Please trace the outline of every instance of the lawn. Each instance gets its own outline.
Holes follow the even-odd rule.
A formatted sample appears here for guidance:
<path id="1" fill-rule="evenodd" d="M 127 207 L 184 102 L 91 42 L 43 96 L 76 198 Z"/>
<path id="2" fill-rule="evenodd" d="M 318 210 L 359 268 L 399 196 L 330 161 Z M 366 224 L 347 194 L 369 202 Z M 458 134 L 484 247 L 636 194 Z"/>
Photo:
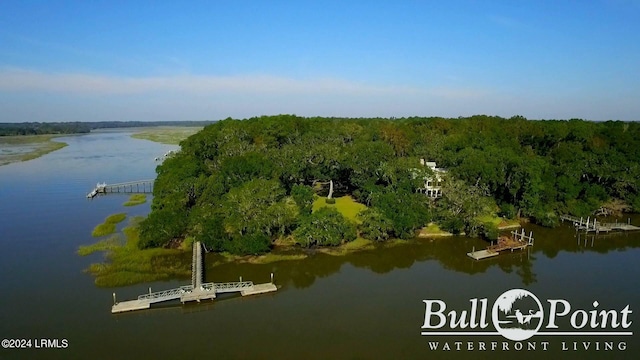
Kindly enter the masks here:
<path id="1" fill-rule="evenodd" d="M 507 219 L 494 215 L 484 215 L 479 217 L 478 216 L 478 220 L 483 223 L 491 223 L 495 225 L 500 229 L 506 229 L 510 228 L 519 227 L 520 225 L 519 220 Z"/>
<path id="2" fill-rule="evenodd" d="M 342 196 L 344 197 L 335 198 L 335 204 L 326 204 L 326 197 L 316 197 L 313 204 L 312 211 L 315 211 L 323 207 L 333 207 L 337 209 L 343 216 L 349 220 L 358 224 L 362 222 L 357 218 L 357 214 L 361 211 L 367 209 L 366 205 L 357 202 L 350 196 Z"/>

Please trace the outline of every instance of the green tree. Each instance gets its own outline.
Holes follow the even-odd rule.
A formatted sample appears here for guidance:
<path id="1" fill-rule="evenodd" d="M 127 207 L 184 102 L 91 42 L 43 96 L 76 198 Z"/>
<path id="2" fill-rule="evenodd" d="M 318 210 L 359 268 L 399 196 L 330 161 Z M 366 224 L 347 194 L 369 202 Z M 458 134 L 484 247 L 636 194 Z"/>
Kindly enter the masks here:
<path id="1" fill-rule="evenodd" d="M 270 236 L 275 234 L 283 225 L 280 220 L 276 220 L 272 217 L 279 211 L 269 209 L 284 198 L 285 192 L 280 185 L 278 181 L 272 180 L 254 179 L 238 187 L 232 188 L 224 197 L 221 208 L 225 209 L 226 214 L 224 223 L 228 233 L 235 239 L 246 234 L 260 232 Z"/>
<path id="2" fill-rule="evenodd" d="M 395 237 L 405 239 L 413 238 L 417 230 L 427 224 L 430 220 L 427 204 L 427 199 L 423 194 L 411 192 L 411 190 L 401 188 L 394 191 L 389 189 L 384 192 L 377 194 L 372 204 L 385 218 L 389 219 L 393 227 L 393 233 Z"/>
<path id="3" fill-rule="evenodd" d="M 358 218 L 362 221 L 359 227 L 361 234 L 364 238 L 376 241 L 384 241 L 390 238 L 393 232 L 393 223 L 387 218 L 375 209 L 367 209 L 358 213 Z"/>
<path id="4" fill-rule="evenodd" d="M 291 188 L 291 195 L 293 199 L 299 208 L 300 212 L 303 216 L 311 214 L 314 198 L 314 193 L 312 187 L 296 184 Z"/>
<path id="5" fill-rule="evenodd" d="M 337 246 L 344 242 L 354 241 L 357 236 L 355 226 L 334 208 L 323 207 L 307 217 L 302 218 L 300 226 L 293 233 L 295 239 L 297 243 L 305 247 L 318 246 Z"/>
<path id="6" fill-rule="evenodd" d="M 140 240 L 137 246 L 141 249 L 155 247 L 161 247 L 167 245 L 172 239 L 179 239 L 183 237 L 187 227 L 187 213 L 180 209 L 171 209 L 165 208 L 154 210 L 140 225 Z"/>
<path id="7" fill-rule="evenodd" d="M 497 207 L 492 199 L 484 195 L 484 191 L 475 186 L 469 186 L 461 180 L 448 178 L 443 185 L 443 198 L 437 203 L 440 208 L 440 213 L 445 219 L 456 219 L 447 221 L 451 225 L 456 225 L 462 223 L 464 227 L 464 231 L 471 236 L 477 236 L 481 228 L 482 224 L 478 218 L 484 215 L 492 214 Z"/>

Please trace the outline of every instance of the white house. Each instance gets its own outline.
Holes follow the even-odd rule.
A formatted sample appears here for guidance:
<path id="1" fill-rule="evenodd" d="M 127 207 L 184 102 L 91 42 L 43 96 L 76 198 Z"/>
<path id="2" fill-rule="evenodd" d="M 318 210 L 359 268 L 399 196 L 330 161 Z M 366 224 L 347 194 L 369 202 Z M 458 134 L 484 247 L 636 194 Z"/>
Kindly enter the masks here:
<path id="1" fill-rule="evenodd" d="M 442 190 L 443 176 L 446 172 L 446 170 L 437 167 L 436 162 L 427 162 L 426 163 L 424 159 L 420 159 L 420 164 L 423 166 L 428 166 L 435 176 L 428 176 L 424 178 L 424 188 L 419 190 L 425 193 L 425 195 L 431 198 L 438 198 L 442 196 Z"/>

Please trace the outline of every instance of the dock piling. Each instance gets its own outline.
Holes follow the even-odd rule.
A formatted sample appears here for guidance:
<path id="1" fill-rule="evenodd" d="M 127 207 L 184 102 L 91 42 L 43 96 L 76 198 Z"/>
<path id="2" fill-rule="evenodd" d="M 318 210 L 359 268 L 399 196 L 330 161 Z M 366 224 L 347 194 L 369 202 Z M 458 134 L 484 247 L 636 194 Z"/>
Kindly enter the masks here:
<path id="1" fill-rule="evenodd" d="M 262 294 L 277 291 L 277 287 L 273 283 L 273 273 L 271 273 L 271 283 L 255 284 L 251 281 L 243 282 L 240 275 L 240 282 L 214 283 L 203 283 L 203 266 L 201 252 L 202 247 L 200 242 L 194 242 L 194 253 L 192 267 L 192 273 L 194 281 L 192 284 L 176 288 L 153 293 L 150 286 L 148 294 L 139 295 L 136 300 L 125 301 L 120 303 L 116 302 L 115 292 L 113 294 L 114 304 L 111 311 L 113 313 L 119 313 L 131 311 L 149 309 L 151 304 L 165 301 L 178 300 L 183 303 L 190 301 L 199 301 L 209 299 L 215 299 L 217 294 L 223 293 L 238 292 L 243 296 Z"/>

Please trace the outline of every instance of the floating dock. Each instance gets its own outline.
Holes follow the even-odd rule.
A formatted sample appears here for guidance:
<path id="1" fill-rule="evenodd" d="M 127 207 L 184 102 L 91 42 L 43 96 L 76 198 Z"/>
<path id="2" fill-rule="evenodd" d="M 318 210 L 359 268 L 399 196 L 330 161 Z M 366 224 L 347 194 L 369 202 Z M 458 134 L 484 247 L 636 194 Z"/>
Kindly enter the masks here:
<path id="1" fill-rule="evenodd" d="M 618 222 L 610 223 L 598 222 L 595 218 L 593 219 L 587 216 L 586 221 L 583 217 L 579 218 L 568 215 L 563 215 L 559 217 L 563 221 L 567 220 L 572 222 L 577 231 L 593 232 L 598 233 L 603 232 L 607 233 L 613 231 L 640 231 L 640 227 L 630 224 L 630 217 L 626 223 L 622 222 Z"/>
<path id="2" fill-rule="evenodd" d="M 258 284 L 254 284 L 250 281 L 245 281 L 221 283 L 202 283 L 203 275 L 203 266 L 202 247 L 199 242 L 195 242 L 193 248 L 192 279 L 192 284 L 190 285 L 158 292 L 151 292 L 141 295 L 135 300 L 116 302 L 114 292 L 114 304 L 111 311 L 113 313 L 119 313 L 140 310 L 149 309 L 151 304 L 161 302 L 179 299 L 183 303 L 193 301 L 201 302 L 202 300 L 215 299 L 218 294 L 222 293 L 239 292 L 243 296 L 247 296 L 260 294 L 277 291 L 277 287 L 273 282 L 273 274 L 271 274 L 271 283 Z"/>
<path id="3" fill-rule="evenodd" d="M 532 232 L 527 236 L 522 228 L 522 232 L 512 231 L 513 238 L 503 237 L 499 238 L 496 244 L 493 244 L 483 250 L 476 251 L 474 249 L 466 255 L 476 260 L 484 259 L 496 256 L 500 254 L 500 252 L 507 251 L 521 250 L 529 246 L 533 246 L 534 240 Z"/>
<path id="4" fill-rule="evenodd" d="M 479 260 L 499 255 L 499 252 L 492 251 L 488 250 L 480 250 L 478 251 L 473 251 L 469 253 L 467 253 L 468 256 L 476 260 Z"/>

